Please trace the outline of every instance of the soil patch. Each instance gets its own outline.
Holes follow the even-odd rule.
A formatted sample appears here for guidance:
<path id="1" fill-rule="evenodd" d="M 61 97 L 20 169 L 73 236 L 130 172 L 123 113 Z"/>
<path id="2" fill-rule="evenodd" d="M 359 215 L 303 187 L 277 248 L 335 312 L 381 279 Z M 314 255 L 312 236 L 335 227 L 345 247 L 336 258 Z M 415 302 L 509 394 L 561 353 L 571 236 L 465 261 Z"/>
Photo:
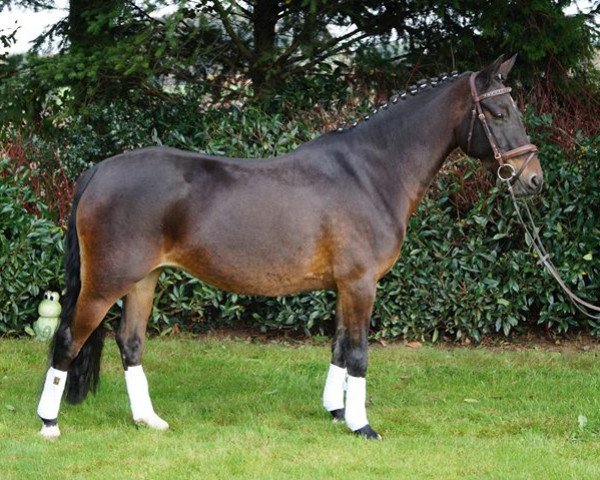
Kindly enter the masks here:
<path id="1" fill-rule="evenodd" d="M 438 341 L 434 346 L 442 348 L 486 348 L 496 350 L 520 351 L 529 349 L 562 352 L 577 352 L 600 351 L 600 339 L 587 333 L 578 332 L 559 336 L 550 335 L 544 332 L 531 332 L 523 334 L 517 334 L 507 337 L 499 335 L 485 337 L 479 344 L 469 340 L 457 341 Z M 247 324 L 241 324 L 236 326 L 222 327 L 194 336 L 198 338 L 225 339 L 233 339 L 256 343 L 281 343 L 292 347 L 304 344 L 329 345 L 331 338 L 326 336 L 307 336 L 301 332 L 287 331 L 273 331 L 263 332 L 257 327 Z M 397 340 L 380 340 L 372 341 L 370 345 L 379 347 L 396 346 L 404 346 L 408 348 L 417 349 L 422 347 L 423 342 L 399 339 Z M 424 342 L 429 345 L 434 344 Z"/>

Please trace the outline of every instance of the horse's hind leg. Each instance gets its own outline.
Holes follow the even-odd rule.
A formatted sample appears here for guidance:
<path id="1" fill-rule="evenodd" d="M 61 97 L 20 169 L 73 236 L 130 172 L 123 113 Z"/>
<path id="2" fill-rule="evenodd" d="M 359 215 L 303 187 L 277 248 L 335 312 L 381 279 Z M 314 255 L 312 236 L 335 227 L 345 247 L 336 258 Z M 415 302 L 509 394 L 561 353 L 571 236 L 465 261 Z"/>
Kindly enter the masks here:
<path id="1" fill-rule="evenodd" d="M 100 357 L 102 346 L 102 333 L 98 328 L 111 305 L 116 299 L 108 299 L 104 297 L 97 297 L 84 290 L 78 296 L 71 322 L 62 324 L 55 335 L 52 362 L 47 374 L 37 411 L 44 424 L 39 434 L 49 439 L 57 438 L 60 434 L 57 422 L 61 399 L 66 385 L 67 391 L 67 400 L 72 403 L 77 403 L 83 400 L 89 389 L 94 390 L 97 383 Z M 67 371 L 69 375 L 69 383 L 67 386 Z"/>
<path id="2" fill-rule="evenodd" d="M 152 308 L 154 291 L 160 271 L 156 270 L 135 284 L 125 297 L 124 304 L 123 316 L 116 340 L 120 350 L 124 368 L 126 384 L 133 418 L 136 423 L 145 425 L 155 429 L 164 430 L 169 428 L 168 423 L 161 419 L 154 411 L 149 393 L 148 383 L 141 364 L 146 329 L 149 316 Z"/>

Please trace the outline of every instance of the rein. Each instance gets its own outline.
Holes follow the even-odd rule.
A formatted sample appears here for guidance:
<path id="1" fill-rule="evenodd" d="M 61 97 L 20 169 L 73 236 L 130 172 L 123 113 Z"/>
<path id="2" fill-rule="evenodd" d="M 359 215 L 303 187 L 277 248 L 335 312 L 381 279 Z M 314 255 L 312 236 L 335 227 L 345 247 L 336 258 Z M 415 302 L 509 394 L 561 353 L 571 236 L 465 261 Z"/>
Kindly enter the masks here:
<path id="1" fill-rule="evenodd" d="M 509 93 L 512 89 L 508 87 L 501 88 L 478 95 L 476 88 L 476 79 L 478 72 L 473 72 L 469 80 L 473 105 L 470 126 L 467 143 L 467 155 L 470 150 L 475 118 L 478 116 L 495 157 L 499 164 L 497 172 L 498 178 L 506 185 L 511 197 L 518 218 L 535 251 L 540 258 L 539 263 L 543 264 L 560 286 L 574 306 L 585 315 L 596 320 L 600 320 L 600 307 L 587 302 L 569 289 L 552 262 L 538 234 L 539 229 L 535 224 L 530 210 L 527 204 L 524 204 L 526 213 L 530 226 L 525 222 L 512 187 L 538 150 L 534 144 L 528 144 L 515 148 L 503 153 L 499 148 L 488 124 L 480 102 L 484 99 Z M 518 171 L 506 160 L 527 154 L 530 153 Z M 598 313 L 593 315 L 588 309 Z"/>
<path id="2" fill-rule="evenodd" d="M 511 182 L 511 178 L 504 178 L 499 176 L 500 180 L 506 183 L 509 192 L 519 221 L 524 229 L 526 234 L 531 240 L 534 249 L 540 259 L 538 263 L 542 263 L 554 278 L 562 289 L 566 294 L 573 305 L 583 314 L 593 319 L 600 320 L 600 307 L 592 304 L 583 299 L 570 290 L 558 272 L 543 244 L 538 233 L 540 230 L 535 224 L 530 210 L 526 202 L 524 203 L 525 209 L 531 228 L 530 229 L 524 219 L 516 199 Z M 595 314 L 590 313 L 587 309 L 591 310 L 599 313 Z"/>

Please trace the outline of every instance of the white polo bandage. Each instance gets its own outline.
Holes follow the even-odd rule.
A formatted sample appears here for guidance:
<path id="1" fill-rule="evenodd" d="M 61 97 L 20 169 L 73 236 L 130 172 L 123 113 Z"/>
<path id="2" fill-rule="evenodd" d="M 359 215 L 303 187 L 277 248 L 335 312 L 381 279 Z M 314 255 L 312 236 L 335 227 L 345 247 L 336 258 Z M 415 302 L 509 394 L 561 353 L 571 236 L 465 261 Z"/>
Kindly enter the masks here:
<path id="1" fill-rule="evenodd" d="M 149 393 L 149 389 L 147 380 L 141 365 L 137 366 L 129 367 L 125 370 L 125 377 L 127 390 L 130 402 L 131 409 L 134 420 L 143 419 L 152 416 L 154 412 Z"/>
<path id="2" fill-rule="evenodd" d="M 358 377 L 348 376 L 347 383 L 345 415 L 345 420 L 348 427 L 353 431 L 359 430 L 360 429 L 368 424 L 366 409 L 366 379 L 363 377 Z"/>
<path id="3" fill-rule="evenodd" d="M 337 366 L 333 364 L 330 364 L 323 394 L 323 405 L 326 410 L 332 411 L 344 408 L 344 386 L 346 379 L 346 369 Z"/>
<path id="4" fill-rule="evenodd" d="M 50 367 L 47 373 L 42 394 L 39 403 L 37 411 L 38 415 L 43 419 L 48 420 L 55 420 L 58 416 L 61 400 L 65 387 L 67 375 L 67 371 L 61 371 Z"/>

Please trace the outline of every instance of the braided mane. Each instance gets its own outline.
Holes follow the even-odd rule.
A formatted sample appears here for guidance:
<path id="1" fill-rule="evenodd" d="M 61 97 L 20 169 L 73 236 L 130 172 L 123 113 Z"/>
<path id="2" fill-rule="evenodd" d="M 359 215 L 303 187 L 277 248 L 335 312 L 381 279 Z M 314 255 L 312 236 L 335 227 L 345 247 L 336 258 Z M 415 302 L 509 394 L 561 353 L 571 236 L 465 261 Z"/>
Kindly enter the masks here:
<path id="1" fill-rule="evenodd" d="M 375 108 L 368 114 L 350 124 L 346 124 L 340 125 L 337 129 L 333 130 L 340 133 L 350 130 L 363 122 L 367 121 L 379 112 L 379 111 L 388 109 L 390 105 L 394 105 L 411 98 L 424 90 L 428 88 L 434 88 L 446 82 L 452 81 L 459 76 L 459 71 L 453 71 L 450 73 L 442 73 L 437 76 L 422 79 L 417 81 L 416 84 L 412 85 L 405 91 L 398 92 L 394 95 L 385 103 Z"/>

